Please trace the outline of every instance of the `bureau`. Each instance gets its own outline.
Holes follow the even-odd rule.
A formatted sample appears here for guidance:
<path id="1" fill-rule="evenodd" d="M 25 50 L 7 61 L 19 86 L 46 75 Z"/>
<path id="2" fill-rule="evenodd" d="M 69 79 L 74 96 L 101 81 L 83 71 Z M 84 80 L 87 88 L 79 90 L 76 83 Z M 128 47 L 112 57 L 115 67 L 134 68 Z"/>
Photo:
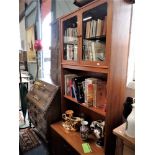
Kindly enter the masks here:
<path id="1" fill-rule="evenodd" d="M 32 123 L 38 131 L 38 132 L 45 141 L 46 142 L 48 142 L 49 138 L 49 130 L 50 124 L 56 121 L 58 121 L 61 116 L 60 113 L 60 90 L 58 86 L 50 84 L 46 82 L 39 80 L 37 80 L 31 88 L 27 95 L 28 105 L 28 109 L 29 119 L 30 123 Z"/>

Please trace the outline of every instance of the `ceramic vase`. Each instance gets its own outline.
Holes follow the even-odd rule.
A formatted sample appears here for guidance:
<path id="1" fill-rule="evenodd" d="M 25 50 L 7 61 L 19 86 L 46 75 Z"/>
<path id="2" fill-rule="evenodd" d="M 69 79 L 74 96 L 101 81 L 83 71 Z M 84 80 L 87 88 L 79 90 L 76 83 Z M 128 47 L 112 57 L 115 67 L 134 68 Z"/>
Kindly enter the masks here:
<path id="1" fill-rule="evenodd" d="M 136 137 L 135 136 L 135 104 L 132 104 L 132 110 L 128 117 L 127 116 L 126 130 L 126 135 L 132 138 Z"/>
<path id="2" fill-rule="evenodd" d="M 89 131 L 88 122 L 86 121 L 82 121 L 81 124 L 82 126 L 80 128 L 80 133 L 82 140 L 87 140 L 88 138 Z"/>

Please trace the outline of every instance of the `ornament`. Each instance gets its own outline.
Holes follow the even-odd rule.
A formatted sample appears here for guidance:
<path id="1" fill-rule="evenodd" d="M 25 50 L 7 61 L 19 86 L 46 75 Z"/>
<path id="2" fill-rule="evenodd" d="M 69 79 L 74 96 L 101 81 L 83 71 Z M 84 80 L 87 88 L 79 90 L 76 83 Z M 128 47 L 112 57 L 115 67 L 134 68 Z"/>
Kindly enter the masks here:
<path id="1" fill-rule="evenodd" d="M 41 40 L 35 40 L 34 47 L 34 48 L 36 51 L 36 52 L 42 49 L 42 47 Z"/>

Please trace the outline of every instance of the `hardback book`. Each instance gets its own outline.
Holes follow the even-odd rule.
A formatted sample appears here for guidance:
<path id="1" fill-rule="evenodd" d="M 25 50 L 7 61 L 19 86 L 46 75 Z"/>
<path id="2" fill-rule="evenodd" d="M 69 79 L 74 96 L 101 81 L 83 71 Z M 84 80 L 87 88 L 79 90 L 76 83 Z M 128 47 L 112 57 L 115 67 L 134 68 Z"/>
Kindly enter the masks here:
<path id="1" fill-rule="evenodd" d="M 83 57 L 84 60 L 92 60 L 92 54 L 91 41 L 87 40 L 84 40 L 84 44 Z"/>
<path id="2" fill-rule="evenodd" d="M 90 34 L 91 26 L 91 21 L 88 21 L 86 24 L 86 38 L 90 38 Z"/>
<path id="3" fill-rule="evenodd" d="M 106 15 L 103 23 L 103 28 L 102 35 L 106 35 L 106 31 L 107 23 L 107 17 Z"/>
<path id="4" fill-rule="evenodd" d="M 94 25 L 93 20 L 91 20 L 91 24 L 90 33 L 90 38 L 94 37 L 93 36 L 93 23 Z"/>
<path id="5" fill-rule="evenodd" d="M 67 60 L 73 60 L 74 58 L 74 45 L 67 44 Z"/>
<path id="6" fill-rule="evenodd" d="M 96 29 L 97 21 L 95 20 L 93 20 L 93 28 L 92 37 L 96 37 Z"/>
<path id="7" fill-rule="evenodd" d="M 106 103 L 106 94 L 107 96 L 106 82 L 104 81 L 98 80 L 97 83 L 93 84 L 94 95 L 93 98 L 93 106 L 96 107 L 105 107 Z"/>
<path id="8" fill-rule="evenodd" d="M 84 60 L 88 60 L 88 48 L 87 43 L 88 45 L 87 41 L 88 42 L 85 38 L 83 41 L 83 46 L 82 59 Z"/>
<path id="9" fill-rule="evenodd" d="M 78 75 L 74 74 L 66 74 L 65 76 L 64 74 L 65 84 L 65 95 L 69 96 L 73 96 L 72 91 L 73 91 L 72 88 L 72 78 L 76 77 Z"/>
<path id="10" fill-rule="evenodd" d="M 102 35 L 103 27 L 103 20 L 99 19 L 97 21 L 97 28 L 96 33 L 96 37 L 100 37 Z"/>
<path id="11" fill-rule="evenodd" d="M 74 45 L 74 60 L 77 61 L 77 56 L 78 50 L 77 52 L 78 48 L 77 45 Z"/>
<path id="12" fill-rule="evenodd" d="M 84 101 L 84 95 L 83 84 L 82 83 L 85 79 L 85 77 L 83 76 L 78 76 L 74 78 L 73 79 L 73 87 L 74 91 L 73 92 L 75 93 L 75 97 L 76 97 L 78 102 L 81 103 L 85 102 Z"/>
<path id="13" fill-rule="evenodd" d="M 94 93 L 93 84 L 96 84 L 98 80 L 97 78 L 88 78 L 86 79 L 85 80 L 85 102 L 87 106 L 93 106 L 93 100 L 94 94 L 93 96 Z"/>
<path id="14" fill-rule="evenodd" d="M 95 59 L 94 57 L 95 61 L 103 61 L 105 58 L 105 44 L 101 42 L 97 41 L 96 41 L 94 45 L 95 47 L 94 46 L 95 54 Z"/>
<path id="15" fill-rule="evenodd" d="M 92 47 L 93 61 L 103 61 L 105 57 L 105 44 L 103 42 L 95 41 L 93 43 L 92 41 L 92 45 L 91 43 Z"/>
<path id="16" fill-rule="evenodd" d="M 69 28 L 71 27 L 67 28 L 64 32 L 64 41 L 65 43 L 74 42 L 76 43 L 77 41 L 77 28 Z"/>

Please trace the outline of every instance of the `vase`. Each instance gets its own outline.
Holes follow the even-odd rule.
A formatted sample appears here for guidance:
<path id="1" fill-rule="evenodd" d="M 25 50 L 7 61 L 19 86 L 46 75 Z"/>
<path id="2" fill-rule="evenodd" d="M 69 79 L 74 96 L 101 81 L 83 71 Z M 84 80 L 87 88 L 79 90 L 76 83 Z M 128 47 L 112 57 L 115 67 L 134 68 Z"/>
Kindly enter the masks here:
<path id="1" fill-rule="evenodd" d="M 89 131 L 88 122 L 86 121 L 82 121 L 81 123 L 82 127 L 81 125 L 80 130 L 81 139 L 83 140 L 87 140 L 88 138 Z"/>
<path id="2" fill-rule="evenodd" d="M 126 135 L 132 138 L 136 137 L 135 136 L 135 104 L 132 104 L 132 110 L 128 117 L 127 116 L 126 129 Z"/>

